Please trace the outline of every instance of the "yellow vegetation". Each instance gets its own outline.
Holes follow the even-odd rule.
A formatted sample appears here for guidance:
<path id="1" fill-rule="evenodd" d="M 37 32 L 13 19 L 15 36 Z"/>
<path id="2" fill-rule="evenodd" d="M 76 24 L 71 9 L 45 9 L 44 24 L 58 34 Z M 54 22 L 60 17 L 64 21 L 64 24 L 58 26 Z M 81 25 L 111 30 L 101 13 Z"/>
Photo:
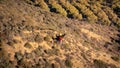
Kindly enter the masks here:
<path id="1" fill-rule="evenodd" d="M 60 0 L 61 5 L 67 10 L 65 11 L 69 11 L 69 14 L 72 15 L 73 15 L 73 17 L 78 19 L 82 19 L 82 15 L 78 13 L 80 12 L 79 11 L 67 1 L 65 0 Z"/>
<path id="2" fill-rule="evenodd" d="M 41 8 L 49 11 L 48 5 L 43 1 L 45 0 L 36 0 L 36 4 L 38 4 Z"/>
<path id="3" fill-rule="evenodd" d="M 81 20 L 81 18 L 82 20 L 84 16 L 85 20 L 86 18 L 88 22 L 92 23 L 101 22 L 102 24 L 109 25 L 112 23 L 113 23 L 118 26 L 120 26 L 120 18 L 117 16 L 119 16 L 119 12 L 118 11 L 120 7 L 120 1 L 118 0 L 114 0 L 110 1 L 106 0 L 46 0 L 46 2 L 43 0 L 36 0 L 34 1 L 35 5 L 40 6 L 41 8 L 49 11 L 49 8 L 55 12 L 60 14 L 64 16 L 68 16 L 69 18 L 73 18 Z M 109 5 L 113 8 L 108 7 Z"/>
<path id="4" fill-rule="evenodd" d="M 106 6 L 106 7 L 103 8 L 104 11 L 112 22 L 115 23 L 116 23 L 116 25 L 120 26 L 120 20 L 117 16 L 113 11 L 112 9 Z"/>
<path id="5" fill-rule="evenodd" d="M 52 5 L 52 8 L 55 8 L 57 12 L 64 16 L 67 16 L 67 11 L 66 13 L 65 9 L 63 9 L 61 5 L 59 5 L 56 1 L 52 0 L 50 0 L 49 3 L 50 4 Z"/>
<path id="6" fill-rule="evenodd" d="M 77 7 L 83 14 L 84 15 L 86 15 L 89 22 L 93 23 L 94 21 L 94 23 L 97 22 L 97 18 L 91 10 L 84 5 L 83 4 L 74 2 L 73 5 Z"/>
<path id="7" fill-rule="evenodd" d="M 110 21 L 108 17 L 104 11 L 98 6 L 96 4 L 92 4 L 90 7 L 93 12 L 98 16 L 98 20 L 101 22 L 103 23 L 101 24 L 110 25 L 111 22 Z"/>

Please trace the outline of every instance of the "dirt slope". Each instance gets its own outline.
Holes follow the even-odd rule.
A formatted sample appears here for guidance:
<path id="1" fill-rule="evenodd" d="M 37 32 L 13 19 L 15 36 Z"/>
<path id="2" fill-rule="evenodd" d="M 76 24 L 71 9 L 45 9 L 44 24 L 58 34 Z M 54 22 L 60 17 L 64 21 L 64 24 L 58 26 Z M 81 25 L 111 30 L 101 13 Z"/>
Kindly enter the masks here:
<path id="1" fill-rule="evenodd" d="M 60 15 L 56 14 L 40 9 L 40 7 L 36 7 L 27 3 L 23 0 L 6 0 L 2 2 L 0 0 L 0 67 L 3 68 L 120 68 L 120 31 L 116 27 L 112 27 L 95 24 L 91 24 L 85 21 L 80 21 L 73 19 L 69 19 Z M 55 38 L 58 36 L 62 35 L 65 34 L 64 38 L 63 38 L 62 42 L 60 42 Z"/>

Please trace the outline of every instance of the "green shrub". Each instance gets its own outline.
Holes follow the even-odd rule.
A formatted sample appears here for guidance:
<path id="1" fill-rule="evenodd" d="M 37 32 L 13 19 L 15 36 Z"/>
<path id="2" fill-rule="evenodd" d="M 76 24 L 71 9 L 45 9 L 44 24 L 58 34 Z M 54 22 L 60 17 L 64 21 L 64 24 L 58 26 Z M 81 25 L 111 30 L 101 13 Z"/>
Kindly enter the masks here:
<path id="1" fill-rule="evenodd" d="M 95 23 L 99 20 L 98 19 L 95 15 L 90 15 L 92 16 L 88 16 L 87 18 L 90 23 Z"/>
<path id="2" fill-rule="evenodd" d="M 0 3 L 4 2 L 6 0 L 0 0 Z"/>
<path id="3" fill-rule="evenodd" d="M 32 45 L 28 42 L 26 43 L 25 43 L 24 47 L 28 48 L 32 48 Z"/>
<path id="4" fill-rule="evenodd" d="M 104 7 L 103 8 L 104 12 L 108 15 L 109 19 L 115 24 L 116 24 L 116 26 L 120 27 L 120 20 L 117 16 L 113 11 L 112 9 L 106 6 Z"/>
<path id="5" fill-rule="evenodd" d="M 35 4 L 40 6 L 41 8 L 49 11 L 48 5 L 43 1 L 45 0 L 36 0 Z"/>
<path id="6" fill-rule="evenodd" d="M 98 0 L 99 2 L 100 3 L 101 3 L 105 0 Z"/>
<path id="7" fill-rule="evenodd" d="M 41 50 L 40 51 L 38 47 L 35 51 L 34 49 L 34 53 L 38 56 L 41 56 L 42 55 L 42 51 Z"/>
<path id="8" fill-rule="evenodd" d="M 116 25 L 119 29 L 120 27 L 120 19 L 118 19 Z"/>
<path id="9" fill-rule="evenodd" d="M 37 35 L 34 40 L 36 40 L 34 41 L 39 43 L 40 41 L 40 43 L 44 41 L 43 37 L 39 35 Z"/>
<path id="10" fill-rule="evenodd" d="M 12 46 L 14 45 L 14 42 L 12 41 L 10 41 L 6 43 L 9 45 Z"/>
<path id="11" fill-rule="evenodd" d="M 65 0 L 60 0 L 61 5 L 66 9 L 67 12 L 68 10 L 68 17 L 69 17 L 73 18 L 71 17 L 76 18 L 81 20 L 82 19 L 82 15 L 78 13 L 80 12 L 72 5 L 67 1 Z"/>
<path id="12" fill-rule="evenodd" d="M 97 18 L 91 10 L 84 5 L 83 4 L 74 2 L 73 5 L 77 7 L 79 10 L 80 11 L 84 14 L 82 15 L 85 15 L 86 16 L 88 21 L 91 22 L 97 22 Z"/>
<path id="13" fill-rule="evenodd" d="M 83 53 L 81 53 L 81 56 L 86 60 L 88 60 L 85 54 Z"/>
<path id="14" fill-rule="evenodd" d="M 54 8 L 55 8 L 57 13 L 59 13 L 64 16 L 67 16 L 67 11 L 66 13 L 65 9 L 63 9 L 61 5 L 60 5 L 55 1 L 49 0 L 49 4 L 51 4 L 53 9 Z"/>
<path id="15" fill-rule="evenodd" d="M 102 22 L 102 24 L 106 25 L 110 25 L 111 22 L 106 14 L 101 8 L 102 7 L 97 6 L 96 4 L 92 4 L 90 7 L 91 9 L 94 13 L 95 14 L 98 16 L 98 21 Z"/>
<path id="16" fill-rule="evenodd" d="M 0 63 L 0 67 L 3 68 L 13 68 L 13 65 L 9 59 L 1 59 L 4 61 Z M 5 58 L 5 57 L 4 56 L 4 58 Z"/>
<path id="17" fill-rule="evenodd" d="M 61 45 L 66 49 L 67 49 L 71 46 L 70 45 L 66 43 L 66 44 Z"/>
<path id="18" fill-rule="evenodd" d="M 108 64 L 100 60 L 95 59 L 94 62 L 96 68 L 109 68 L 107 67 L 114 68 L 118 68 L 116 66 L 112 64 Z"/>
<path id="19" fill-rule="evenodd" d="M 23 57 L 22 53 L 20 52 L 16 52 L 15 55 L 15 57 L 18 61 L 22 59 Z"/>
<path id="20" fill-rule="evenodd" d="M 114 61 L 118 61 L 116 62 L 120 61 L 120 57 L 113 56 L 111 57 Z"/>
<path id="21" fill-rule="evenodd" d="M 111 2 L 112 6 L 113 9 L 117 7 L 120 7 L 120 1 L 118 0 L 114 0 Z"/>
<path id="22" fill-rule="evenodd" d="M 45 38 L 44 36 L 44 40 L 48 42 L 51 41 L 51 37 L 50 36 L 46 36 Z"/>
<path id="23" fill-rule="evenodd" d="M 60 50 L 56 48 L 52 49 L 44 50 L 45 53 L 49 55 L 59 55 L 60 54 Z"/>
<path id="24" fill-rule="evenodd" d="M 70 59 L 66 59 L 68 60 L 65 60 L 65 65 L 68 67 L 72 68 L 73 64 Z"/>
<path id="25" fill-rule="evenodd" d="M 89 2 L 88 4 L 89 0 L 78 0 L 79 3 L 83 5 L 89 6 Z"/>

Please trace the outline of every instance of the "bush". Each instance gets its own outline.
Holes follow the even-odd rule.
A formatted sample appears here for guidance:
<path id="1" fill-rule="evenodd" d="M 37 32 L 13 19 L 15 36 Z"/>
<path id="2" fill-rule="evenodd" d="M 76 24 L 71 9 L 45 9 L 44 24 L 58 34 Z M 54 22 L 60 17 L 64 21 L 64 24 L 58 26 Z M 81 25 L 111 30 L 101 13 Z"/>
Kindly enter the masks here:
<path id="1" fill-rule="evenodd" d="M 67 1 L 65 0 L 60 0 L 61 5 L 65 8 L 68 13 L 68 17 L 73 18 L 71 17 L 76 18 L 81 20 L 82 19 L 82 15 L 78 13 L 80 12 L 72 5 Z"/>
<path id="2" fill-rule="evenodd" d="M 14 42 L 12 41 L 10 41 L 6 43 L 9 45 L 12 46 L 14 45 Z"/>
<path id="3" fill-rule="evenodd" d="M 70 45 L 67 43 L 66 43 L 61 46 L 65 47 L 63 48 L 66 49 L 70 48 Z"/>
<path id="4" fill-rule="evenodd" d="M 116 14 L 114 13 L 112 9 L 106 6 L 107 7 L 103 7 L 104 12 L 108 15 L 109 19 L 114 23 L 112 24 L 116 24 L 116 26 L 120 27 L 120 21 Z"/>
<path id="5" fill-rule="evenodd" d="M 45 53 L 49 55 L 60 55 L 60 50 L 56 48 L 52 49 L 44 50 Z"/>
<path id="6" fill-rule="evenodd" d="M 48 42 L 51 41 L 52 38 L 50 36 L 46 36 L 45 38 L 44 36 L 44 40 Z"/>
<path id="7" fill-rule="evenodd" d="M 42 55 L 42 51 L 41 50 L 40 51 L 38 47 L 35 51 L 34 49 L 34 53 L 38 56 L 41 56 Z"/>
<path id="8" fill-rule="evenodd" d="M 72 68 L 73 63 L 72 63 L 70 59 L 66 59 L 68 60 L 65 60 L 65 65 L 68 67 Z"/>
<path id="9" fill-rule="evenodd" d="M 23 56 L 21 52 L 16 52 L 14 57 L 19 61 L 20 60 L 24 57 Z"/>
<path id="10" fill-rule="evenodd" d="M 94 61 L 94 65 L 95 63 L 96 67 L 101 68 L 107 68 L 107 64 L 104 62 L 100 60 L 95 59 Z"/>
<path id="11" fill-rule="evenodd" d="M 45 0 L 36 0 L 35 5 L 37 5 L 41 7 L 41 8 L 49 11 L 48 5 L 43 1 Z"/>
<path id="12" fill-rule="evenodd" d="M 73 5 L 77 7 L 75 8 L 78 8 L 81 13 L 82 11 L 83 15 L 87 16 L 87 20 L 90 22 L 97 22 L 97 18 L 91 10 L 84 5 L 83 4 L 74 2 Z"/>
<path id="13" fill-rule="evenodd" d="M 80 0 L 76 1 L 83 5 L 89 6 L 89 3 L 88 2 L 90 1 L 86 0 Z"/>
<path id="14" fill-rule="evenodd" d="M 118 61 L 116 62 L 120 61 L 120 58 L 115 56 L 110 57 L 115 61 Z"/>
<path id="15" fill-rule="evenodd" d="M 35 42 L 36 42 L 40 43 L 44 41 L 43 37 L 39 35 L 36 35 L 35 40 L 34 38 Z"/>
<path id="16" fill-rule="evenodd" d="M 120 7 L 120 1 L 118 0 L 114 0 L 111 2 L 112 6 L 113 9 L 117 7 Z"/>
<path id="17" fill-rule="evenodd" d="M 103 25 L 110 25 L 111 22 L 110 21 L 108 17 L 105 12 L 101 9 L 102 8 L 96 5 L 97 4 L 92 4 L 90 7 L 93 12 L 98 16 L 98 21 L 102 22 Z"/>
<path id="18" fill-rule="evenodd" d="M 0 0 L 0 3 L 4 2 L 6 0 Z"/>
<path id="19" fill-rule="evenodd" d="M 120 19 L 118 19 L 116 25 L 119 29 L 120 27 Z"/>
<path id="20" fill-rule="evenodd" d="M 13 66 L 12 61 L 11 61 L 8 59 L 1 59 L 4 61 L 0 63 L 0 68 L 13 68 Z M 4 56 L 4 58 L 5 58 L 5 57 Z"/>
<path id="21" fill-rule="evenodd" d="M 107 67 L 112 68 L 118 68 L 116 66 L 112 64 L 108 64 L 100 60 L 95 59 L 94 62 L 94 63 L 96 67 L 97 68 L 109 68 Z"/>
<path id="22" fill-rule="evenodd" d="M 49 3 L 52 7 L 53 8 L 55 8 L 57 13 L 59 13 L 64 16 L 67 16 L 67 11 L 66 13 L 65 9 L 63 9 L 61 5 L 60 5 L 55 1 L 50 0 Z"/>
<path id="23" fill-rule="evenodd" d="M 29 48 L 29 49 L 33 47 L 32 46 L 28 41 L 27 43 L 25 43 L 24 47 Z"/>

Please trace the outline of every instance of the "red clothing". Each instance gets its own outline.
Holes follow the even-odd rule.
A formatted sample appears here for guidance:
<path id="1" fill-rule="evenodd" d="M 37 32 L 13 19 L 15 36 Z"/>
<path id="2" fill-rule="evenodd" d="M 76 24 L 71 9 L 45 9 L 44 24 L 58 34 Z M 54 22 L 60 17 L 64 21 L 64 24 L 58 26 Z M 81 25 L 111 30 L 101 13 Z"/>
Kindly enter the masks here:
<path id="1" fill-rule="evenodd" d="M 59 37 L 59 38 L 60 43 L 63 39 L 62 37 Z"/>

